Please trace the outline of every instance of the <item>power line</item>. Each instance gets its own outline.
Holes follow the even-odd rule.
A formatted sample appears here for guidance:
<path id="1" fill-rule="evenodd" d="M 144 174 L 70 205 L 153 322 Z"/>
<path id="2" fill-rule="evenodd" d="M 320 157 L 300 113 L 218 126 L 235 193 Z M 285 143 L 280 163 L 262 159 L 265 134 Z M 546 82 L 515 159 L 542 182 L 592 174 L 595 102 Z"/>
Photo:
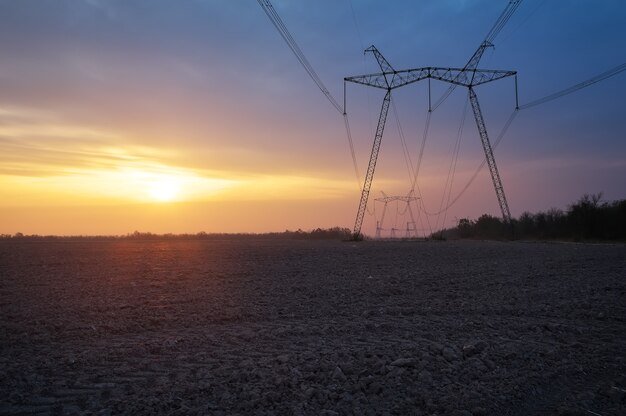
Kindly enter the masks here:
<path id="1" fill-rule="evenodd" d="M 487 162 L 485 158 L 481 163 L 474 172 L 468 181 L 458 194 L 448 203 L 446 207 L 437 212 L 432 213 L 426 212 L 427 215 L 430 216 L 438 215 L 445 211 L 446 211 L 456 203 L 470 187 L 480 172 Z M 495 149 L 503 138 L 519 111 L 518 110 L 514 110 L 505 124 L 502 130 L 493 145 L 493 149 Z"/>
<path id="2" fill-rule="evenodd" d="M 352 14 L 352 18 L 358 37 L 361 48 L 361 51 L 365 49 L 364 45 L 362 41 L 361 30 L 360 32 L 359 26 L 357 22 L 355 10 L 354 9 L 352 0 L 347 0 L 349 1 L 350 9 Z"/>
<path id="3" fill-rule="evenodd" d="M 509 2 L 492 27 L 482 42 L 477 50 L 464 67 L 463 70 L 475 70 L 482 55 L 486 47 L 493 47 L 493 41 L 497 36 L 509 20 L 521 3 L 522 0 L 510 0 Z M 435 103 L 432 107 L 431 111 L 436 110 L 451 94 L 455 90 L 457 85 L 452 83 L 444 93 Z"/>
<path id="4" fill-rule="evenodd" d="M 347 114 L 345 112 L 343 115 L 344 123 L 351 153 L 355 175 L 357 183 L 357 187 L 360 192 L 361 189 L 361 183 L 360 174 L 356 158 L 350 126 Z"/>
<path id="5" fill-rule="evenodd" d="M 572 93 L 589 86 L 618 74 L 626 70 L 626 62 L 611 69 L 575 85 L 533 101 L 518 107 L 521 110 L 530 108 L 559 98 Z"/>
<path id="6" fill-rule="evenodd" d="M 333 106 L 341 115 L 344 111 L 336 100 L 328 90 L 306 57 L 303 53 L 284 23 L 273 7 L 269 0 L 257 0 L 259 4 L 290 49 L 303 67 L 309 76 L 315 83 L 320 90 L 326 97 Z"/>
<path id="7" fill-rule="evenodd" d="M 343 117 L 346 134 L 350 150 L 358 188 L 360 189 L 360 177 L 352 137 L 349 121 L 345 109 L 345 83 L 344 86 L 344 107 L 342 108 L 337 101 L 328 90 L 300 48 L 269 0 L 257 0 L 275 28 L 298 60 L 309 76 L 333 106 Z"/>
<path id="8" fill-rule="evenodd" d="M 545 4 L 547 0 L 541 0 L 525 17 L 514 29 L 510 30 L 505 38 L 500 41 L 503 42 L 509 39 L 513 34 L 527 23 L 533 15 L 535 15 L 538 10 Z"/>
<path id="9" fill-rule="evenodd" d="M 463 132 L 469 101 L 469 99 L 467 99 L 464 106 L 462 118 L 459 127 L 455 144 L 453 150 L 453 157 L 451 161 L 445 186 L 440 205 L 440 209 L 442 209 L 446 195 L 446 189 L 447 191 L 447 195 L 446 204 L 449 204 L 455 175 Z M 447 210 L 444 210 L 443 220 L 441 224 L 442 229 L 444 227 L 447 215 Z M 439 215 L 437 218 L 437 223 L 439 223 Z"/>
<path id="10" fill-rule="evenodd" d="M 400 122 L 399 116 L 396 105 L 393 99 L 391 101 L 393 112 L 398 130 L 399 135 L 404 158 L 408 173 L 409 177 L 409 181 L 414 175 L 414 170 L 412 161 L 410 156 L 410 152 L 406 141 L 403 129 Z"/>
<path id="11" fill-rule="evenodd" d="M 509 20 L 521 3 L 522 0 L 511 0 L 505 9 L 501 14 L 498 19 L 494 24 L 486 36 L 484 41 L 492 43 L 499 33 Z"/>
<path id="12" fill-rule="evenodd" d="M 410 189 L 415 189 L 416 184 L 423 157 L 425 146 L 428 136 L 431 121 L 432 111 L 428 111 L 424 128 L 423 135 L 417 162 L 416 161 L 416 166 L 414 170 L 414 175 L 412 183 L 412 188 Z"/>

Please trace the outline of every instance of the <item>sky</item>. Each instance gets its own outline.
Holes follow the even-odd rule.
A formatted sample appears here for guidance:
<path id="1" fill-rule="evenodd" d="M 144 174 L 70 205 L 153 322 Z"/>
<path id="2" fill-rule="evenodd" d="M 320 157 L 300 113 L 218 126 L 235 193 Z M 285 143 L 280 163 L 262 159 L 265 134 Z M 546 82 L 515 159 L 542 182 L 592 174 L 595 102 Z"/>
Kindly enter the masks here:
<path id="1" fill-rule="evenodd" d="M 354 84 L 347 85 L 346 103 L 357 163 L 356 175 L 343 120 L 302 68 L 255 0 L 0 0 L 0 233 L 77 235 L 125 234 L 136 230 L 155 233 L 258 232 L 353 226 L 384 91 Z M 427 0 L 421 1 L 329 0 L 303 1 L 273 0 L 273 6 L 332 95 L 343 104 L 343 77 L 380 71 L 373 56 L 362 51 L 374 44 L 396 70 L 428 66 L 463 67 L 507 4 L 502 0 Z M 519 111 L 494 153 L 512 216 L 555 208 L 564 209 L 586 193 L 603 193 L 604 200 L 626 199 L 626 71 L 614 77 L 549 103 Z M 404 196 L 412 189 L 408 165 L 418 163 L 428 106 L 428 83 L 424 81 L 394 91 L 362 231 L 373 236 L 378 221 L 383 236 L 414 221 L 420 234 L 485 214 L 501 216 L 488 169 L 484 168 L 459 198 L 484 156 L 465 89 L 459 88 L 433 113 L 417 179 L 420 200 L 414 202 L 412 221 L 405 203 L 376 201 L 381 195 Z M 588 79 L 626 61 L 626 3 L 621 0 L 524 0 L 480 62 L 479 68 L 517 70 L 520 105 Z M 509 78 L 475 88 L 493 143 L 515 108 L 515 82 Z M 432 96 L 438 98 L 448 86 L 432 81 Z M 457 159 L 453 156 L 457 138 L 460 145 Z M 409 156 L 404 156 L 403 136 Z"/>

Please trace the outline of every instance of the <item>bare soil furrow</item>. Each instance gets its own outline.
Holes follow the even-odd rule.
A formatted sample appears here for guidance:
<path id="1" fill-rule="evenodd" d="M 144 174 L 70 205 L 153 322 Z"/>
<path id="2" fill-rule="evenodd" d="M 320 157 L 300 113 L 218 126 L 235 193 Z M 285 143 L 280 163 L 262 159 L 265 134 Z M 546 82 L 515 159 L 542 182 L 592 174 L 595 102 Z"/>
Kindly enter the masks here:
<path id="1" fill-rule="evenodd" d="M 322 241 L 251 241 L 161 241 L 0 242 L 0 415 L 32 414 L 399 415 L 529 415 L 626 414 L 626 309 L 625 294 L 626 245 L 603 245 L 479 242 L 367 242 L 360 244 Z"/>

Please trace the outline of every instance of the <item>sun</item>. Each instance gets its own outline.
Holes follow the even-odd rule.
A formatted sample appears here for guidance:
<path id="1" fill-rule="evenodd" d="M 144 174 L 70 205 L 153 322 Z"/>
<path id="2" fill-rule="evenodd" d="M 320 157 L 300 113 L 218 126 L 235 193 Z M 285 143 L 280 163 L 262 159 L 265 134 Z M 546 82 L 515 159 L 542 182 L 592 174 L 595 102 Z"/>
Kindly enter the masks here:
<path id="1" fill-rule="evenodd" d="M 181 190 L 181 186 L 179 182 L 175 180 L 171 179 L 156 179 L 148 185 L 148 193 L 153 200 L 160 202 L 168 202 L 176 200 Z"/>
<path id="2" fill-rule="evenodd" d="M 154 163 L 144 166 L 128 167 L 103 175 L 103 183 L 99 190 L 105 190 L 118 197 L 142 203 L 154 203 L 187 202 L 205 199 L 236 185 L 238 181 L 227 179 L 207 177 L 205 172 L 199 172 L 189 169 L 171 167 Z"/>

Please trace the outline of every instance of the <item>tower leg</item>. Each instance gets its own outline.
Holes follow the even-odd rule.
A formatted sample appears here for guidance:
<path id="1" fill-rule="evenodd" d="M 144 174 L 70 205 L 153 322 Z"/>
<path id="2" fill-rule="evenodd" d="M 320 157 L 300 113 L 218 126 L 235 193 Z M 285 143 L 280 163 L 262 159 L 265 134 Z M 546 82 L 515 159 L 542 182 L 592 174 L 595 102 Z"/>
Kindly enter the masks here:
<path id="1" fill-rule="evenodd" d="M 479 104 L 478 99 L 472 87 L 469 87 L 469 96 L 479 133 L 494 187 L 501 211 L 503 219 L 506 224 L 512 224 L 510 212 L 508 204 L 500 177 L 491 145 L 488 136 L 485 124 Z"/>
<path id="2" fill-rule="evenodd" d="M 391 90 L 388 89 L 383 101 L 377 127 L 368 167 L 360 200 L 354 227 L 353 232 L 353 240 L 362 240 L 361 230 L 363 219 L 367 204 L 370 190 L 376 165 L 388 111 L 391 97 Z"/>

